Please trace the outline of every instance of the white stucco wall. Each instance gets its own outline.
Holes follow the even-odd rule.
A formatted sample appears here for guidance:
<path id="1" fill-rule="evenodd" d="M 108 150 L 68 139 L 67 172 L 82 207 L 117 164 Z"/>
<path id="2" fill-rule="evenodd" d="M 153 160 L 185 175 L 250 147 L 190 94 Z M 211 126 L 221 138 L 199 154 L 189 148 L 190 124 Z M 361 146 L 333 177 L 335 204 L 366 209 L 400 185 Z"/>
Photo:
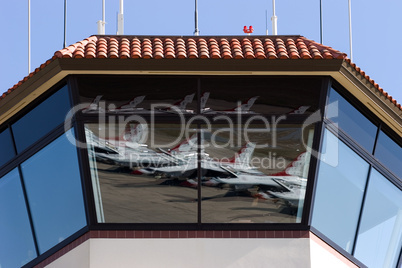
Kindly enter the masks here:
<path id="1" fill-rule="evenodd" d="M 74 267 L 81 268 L 138 267 L 144 268 L 151 267 L 183 267 L 190 268 L 207 267 L 211 268 L 232 267 L 279 267 L 283 268 L 332 267 L 356 267 L 340 254 L 320 240 L 316 236 L 314 239 L 306 238 L 293 238 L 237 239 L 233 238 L 229 239 L 206 238 L 188 239 L 109 239 L 95 238 L 86 241 L 47 266 L 51 268 L 61 268 Z"/>

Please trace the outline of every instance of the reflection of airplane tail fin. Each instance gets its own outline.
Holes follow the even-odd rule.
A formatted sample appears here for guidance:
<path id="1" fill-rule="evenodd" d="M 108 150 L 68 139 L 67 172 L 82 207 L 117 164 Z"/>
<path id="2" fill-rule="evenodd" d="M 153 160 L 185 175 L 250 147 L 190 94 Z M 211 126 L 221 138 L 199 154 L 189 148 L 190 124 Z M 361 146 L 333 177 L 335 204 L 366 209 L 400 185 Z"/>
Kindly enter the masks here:
<path id="1" fill-rule="evenodd" d="M 187 153 L 193 151 L 195 152 L 197 148 L 197 134 L 193 134 L 190 138 L 182 142 L 170 150 L 170 153 L 176 154 L 181 153 Z"/>
<path id="2" fill-rule="evenodd" d="M 240 105 L 233 110 L 238 111 L 249 111 L 259 96 L 255 96 L 255 97 L 250 98 L 246 101 L 245 101 Z"/>
<path id="3" fill-rule="evenodd" d="M 309 106 L 299 106 L 299 107 L 295 109 L 288 113 L 291 114 L 303 114 L 311 107 Z"/>
<path id="4" fill-rule="evenodd" d="M 92 101 L 90 105 L 82 111 L 84 111 L 84 112 L 88 111 L 92 111 L 100 109 L 99 108 L 99 104 L 100 100 L 102 97 L 102 95 L 97 95 Z"/>
<path id="5" fill-rule="evenodd" d="M 195 94 L 194 93 L 186 96 L 181 100 L 175 103 L 174 106 L 178 107 L 178 109 L 183 110 L 185 110 L 187 105 L 192 102 Z"/>
<path id="6" fill-rule="evenodd" d="M 304 172 L 304 167 L 306 163 L 307 159 L 306 161 L 307 153 L 305 152 L 303 152 L 286 167 L 285 170 L 275 174 L 271 174 L 274 176 L 297 176 L 302 177 Z"/>
<path id="7" fill-rule="evenodd" d="M 200 102 L 201 106 L 201 110 L 204 110 L 206 105 L 206 103 L 209 97 L 210 93 L 211 92 L 204 92 L 202 96 L 201 97 Z"/>
<path id="8" fill-rule="evenodd" d="M 234 157 L 229 160 L 229 162 L 240 165 L 249 165 L 252 156 L 255 148 L 256 146 L 256 144 L 251 142 L 249 142 L 243 146 L 235 155 Z"/>
<path id="9" fill-rule="evenodd" d="M 137 97 L 136 97 L 130 100 L 128 103 L 124 104 L 117 109 L 128 108 L 134 108 L 144 100 L 145 96 L 139 96 Z"/>

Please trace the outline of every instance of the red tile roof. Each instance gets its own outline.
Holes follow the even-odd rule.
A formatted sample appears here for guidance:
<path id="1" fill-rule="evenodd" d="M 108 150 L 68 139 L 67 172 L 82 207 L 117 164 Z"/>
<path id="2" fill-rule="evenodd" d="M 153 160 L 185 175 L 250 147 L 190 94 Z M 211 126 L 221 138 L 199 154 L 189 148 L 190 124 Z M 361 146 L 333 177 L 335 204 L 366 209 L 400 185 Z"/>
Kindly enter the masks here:
<path id="1" fill-rule="evenodd" d="M 0 96 L 0 100 L 18 87 L 27 80 L 54 60 L 58 58 L 119 58 L 124 59 L 128 58 L 157 59 L 187 59 L 266 59 L 271 60 L 282 59 L 342 59 L 346 61 L 382 93 L 386 97 L 400 109 L 402 110 L 402 106 L 368 76 L 358 67 L 347 58 L 347 55 L 332 48 L 318 43 L 301 36 L 266 36 L 208 37 L 196 36 L 188 37 L 172 37 L 102 36 L 90 36 L 90 37 L 69 46 L 61 50 L 55 52 L 53 57 L 31 73 L 7 91 Z"/>

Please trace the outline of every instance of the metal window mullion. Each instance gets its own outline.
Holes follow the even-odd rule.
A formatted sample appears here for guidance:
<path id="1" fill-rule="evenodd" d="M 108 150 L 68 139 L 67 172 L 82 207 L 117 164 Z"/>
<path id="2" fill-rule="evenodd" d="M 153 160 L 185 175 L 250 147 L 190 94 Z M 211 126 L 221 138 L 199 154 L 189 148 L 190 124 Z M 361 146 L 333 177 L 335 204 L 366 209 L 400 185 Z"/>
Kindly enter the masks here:
<path id="1" fill-rule="evenodd" d="M 352 248 L 351 255 L 354 255 L 356 247 L 356 243 L 358 238 L 358 233 L 360 228 L 362 216 L 364 208 L 365 202 L 367 196 L 367 192 L 370 179 L 371 172 L 373 167 L 369 164 L 369 168 L 367 176 L 366 181 L 365 187 L 360 210 L 357 224 L 356 228 L 355 235 L 353 242 L 353 246 Z"/>
<path id="2" fill-rule="evenodd" d="M 197 185 L 198 183 L 197 192 L 197 224 L 200 226 L 202 223 L 202 212 L 201 214 L 202 206 L 201 202 L 202 196 L 201 187 L 202 177 L 201 179 L 202 173 L 202 149 L 201 151 L 202 141 L 201 124 L 197 122 Z M 197 114 L 199 115 L 201 112 L 200 96 L 201 94 L 201 80 L 198 76 L 197 81 Z"/>
<path id="3" fill-rule="evenodd" d="M 324 119 L 326 115 L 326 108 L 329 97 L 329 94 L 331 86 L 331 82 L 330 78 L 324 78 L 323 81 L 322 90 L 319 102 L 319 107 L 322 111 L 321 117 L 321 121 L 316 123 L 314 130 L 313 149 L 318 153 L 317 157 L 311 157 L 308 178 L 309 178 L 306 193 L 304 208 L 302 219 L 302 223 L 306 225 L 311 226 L 313 212 L 314 206 L 314 202 L 318 176 L 319 162 L 318 158 L 321 152 L 322 145 L 324 132 L 325 132 L 326 124 L 324 123 Z"/>
<path id="4" fill-rule="evenodd" d="M 22 170 L 20 165 L 17 165 L 18 169 L 20 181 L 22 187 L 26 208 L 28 215 L 30 225 L 33 239 L 37 256 L 36 256 L 37 258 L 40 254 L 37 236 L 36 233 L 34 226 L 33 219 L 30 207 L 27 193 L 24 181 L 23 176 Z"/>

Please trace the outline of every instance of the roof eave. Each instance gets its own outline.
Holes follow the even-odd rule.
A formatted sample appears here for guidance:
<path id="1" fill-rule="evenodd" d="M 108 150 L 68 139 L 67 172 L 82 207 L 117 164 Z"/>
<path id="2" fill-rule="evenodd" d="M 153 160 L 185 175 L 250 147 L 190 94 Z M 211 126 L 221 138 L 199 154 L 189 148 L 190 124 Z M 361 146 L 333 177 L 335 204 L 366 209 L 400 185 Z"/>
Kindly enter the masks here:
<path id="1" fill-rule="evenodd" d="M 232 59 L 227 60 L 219 59 L 97 59 L 57 58 L 23 83 L 0 102 L 0 124 L 5 122 L 29 103 L 55 85 L 67 76 L 77 74 L 131 75 L 135 74 L 150 75 L 288 75 L 331 76 L 336 80 L 393 129 L 402 137 L 402 111 L 397 107 L 372 84 L 345 60 L 339 59 L 323 60 L 311 59 L 286 60 L 280 59 L 275 60 L 261 59 L 240 60 Z"/>
<path id="2" fill-rule="evenodd" d="M 337 81 L 351 93 L 365 106 L 372 112 L 402 137 L 402 110 L 387 96 L 377 84 L 372 81 L 358 70 L 348 61 L 344 61 L 338 73 L 333 77 Z"/>

